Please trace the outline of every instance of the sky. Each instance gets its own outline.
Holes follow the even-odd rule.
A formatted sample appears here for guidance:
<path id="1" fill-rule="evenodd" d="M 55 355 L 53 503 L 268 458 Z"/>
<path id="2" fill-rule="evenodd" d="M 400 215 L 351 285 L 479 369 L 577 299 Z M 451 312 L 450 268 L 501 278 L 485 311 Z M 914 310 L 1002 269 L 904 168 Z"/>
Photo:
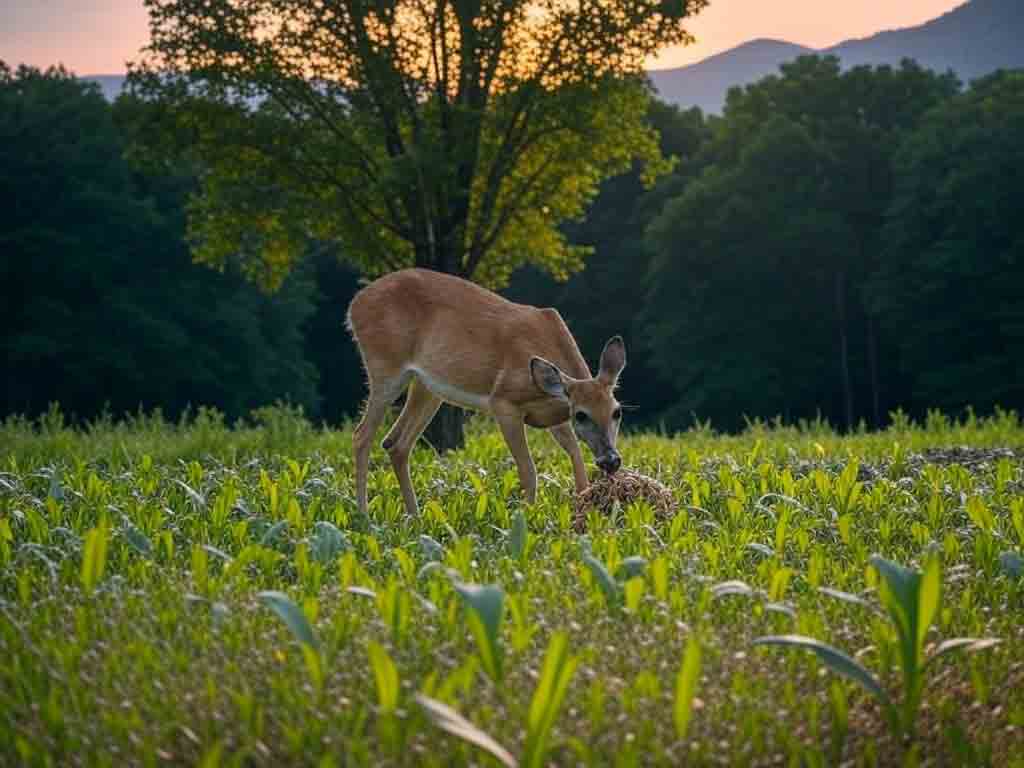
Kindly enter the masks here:
<path id="1" fill-rule="evenodd" d="M 649 63 L 651 68 L 681 67 L 755 38 L 775 38 L 816 48 L 825 47 L 851 37 L 863 37 L 881 30 L 920 24 L 961 4 L 961 0 L 711 0 L 710 6 L 690 22 L 690 30 L 697 38 L 696 45 L 667 50 Z M 40 67 L 61 63 L 79 75 L 123 73 L 126 60 L 134 59 L 148 36 L 147 16 L 142 0 L 0 0 L 0 59 L 12 65 L 25 63 Z"/>

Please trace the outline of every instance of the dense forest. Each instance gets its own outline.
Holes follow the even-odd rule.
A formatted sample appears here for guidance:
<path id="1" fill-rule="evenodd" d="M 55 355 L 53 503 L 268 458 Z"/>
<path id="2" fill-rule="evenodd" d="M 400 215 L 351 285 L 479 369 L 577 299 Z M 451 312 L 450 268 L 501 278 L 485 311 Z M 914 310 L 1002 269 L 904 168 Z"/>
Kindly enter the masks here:
<path id="1" fill-rule="evenodd" d="M 591 363 L 611 334 L 624 334 L 630 353 L 621 388 L 633 424 L 683 429 L 700 420 L 721 429 L 737 429 L 752 419 L 826 419 L 839 427 L 882 426 L 897 407 L 918 415 L 933 407 L 950 413 L 1024 407 L 1024 212 L 1017 186 L 1024 175 L 1024 71 L 1003 71 L 966 86 L 912 64 L 842 69 L 833 57 L 803 57 L 754 85 L 731 91 L 721 118 L 654 103 L 647 117 L 678 164 L 652 188 L 642 186 L 640 169 L 605 182 L 583 219 L 564 228 L 570 243 L 592 249 L 584 269 L 563 283 L 530 266 L 515 274 L 505 294 L 515 300 L 559 308 Z M 347 303 L 358 287 L 358 275 L 333 248 L 315 248 L 276 293 L 265 293 L 228 267 L 218 271 L 193 263 L 187 223 L 190 197 L 203 170 L 186 162 L 148 164 L 135 153 L 136 137 L 160 118 L 159 110 L 127 96 L 110 105 L 97 89 L 62 71 L 0 68 L 0 339 L 4 366 L 0 414 L 40 414 L 54 401 L 79 419 L 159 409 L 171 419 L 200 406 L 213 406 L 233 420 L 277 399 L 302 406 L 310 416 L 334 425 L 357 411 L 364 391 L 358 356 L 342 325 Z"/>

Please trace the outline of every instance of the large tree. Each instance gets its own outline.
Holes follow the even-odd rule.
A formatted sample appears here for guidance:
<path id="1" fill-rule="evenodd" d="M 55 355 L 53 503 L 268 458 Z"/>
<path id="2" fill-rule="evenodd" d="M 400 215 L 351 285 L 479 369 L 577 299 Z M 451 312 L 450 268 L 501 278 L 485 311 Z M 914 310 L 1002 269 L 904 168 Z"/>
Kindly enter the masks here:
<path id="1" fill-rule="evenodd" d="M 194 181 L 189 171 L 165 175 L 138 174 L 124 157 L 125 135 L 145 105 L 123 101 L 111 108 L 96 87 L 86 85 L 61 70 L 8 69 L 0 61 L 0 358 L 3 362 L 0 414 L 38 414 L 52 402 L 82 418 L 92 418 L 106 407 L 117 413 L 157 408 L 173 418 L 190 405 L 215 405 L 233 419 L 281 397 L 314 411 L 317 405 L 316 371 L 303 354 L 303 326 L 313 311 L 313 287 L 307 275 L 295 274 L 273 298 L 263 294 L 236 274 L 217 275 L 193 264 L 183 240 L 185 198 Z"/>
<path id="2" fill-rule="evenodd" d="M 683 22 L 708 0 L 180 0 L 145 0 L 151 18 L 151 42 L 130 78 L 137 91 L 160 100 L 191 135 L 190 142 L 205 170 L 189 219 L 196 258 L 217 267 L 236 259 L 250 275 L 273 288 L 307 251 L 311 241 L 329 242 L 369 276 L 415 264 L 496 286 L 502 285 L 516 268 L 528 262 L 563 278 L 580 267 L 587 250 L 569 246 L 558 224 L 581 215 L 601 180 L 643 161 L 648 179 L 667 167 L 654 132 L 644 121 L 649 94 L 641 78 L 644 59 L 665 46 L 689 42 Z"/>
<path id="3" fill-rule="evenodd" d="M 876 324 L 863 295 L 868 277 L 878 268 L 881 234 L 894 183 L 893 157 L 901 141 L 930 107 L 952 97 L 959 85 L 952 75 L 938 75 L 907 61 L 899 67 L 861 67 L 843 71 L 835 57 L 803 57 L 782 67 L 780 74 L 730 92 L 723 117 L 712 124 L 713 139 L 704 146 L 706 171 L 668 205 L 649 230 L 657 255 L 651 270 L 651 290 L 645 311 L 656 364 L 665 380 L 676 382 L 680 395 L 673 418 L 678 424 L 692 411 L 723 424 L 738 427 L 740 415 L 814 417 L 817 409 L 849 428 L 861 419 L 879 424 L 885 403 L 896 394 L 882 392 L 880 371 L 892 356 L 879 342 Z"/>
<path id="4" fill-rule="evenodd" d="M 619 333 L 631 339 L 629 364 L 619 382 L 618 399 L 637 410 L 629 416 L 629 425 L 656 425 L 661 412 L 675 404 L 676 394 L 651 364 L 651 348 L 642 341 L 648 332 L 638 309 L 638 297 L 644 296 L 647 273 L 653 253 L 644 237 L 645 229 L 667 200 L 677 196 L 699 171 L 700 147 L 710 138 L 707 119 L 697 107 L 684 111 L 654 99 L 651 103 L 647 120 L 659 131 L 662 153 L 680 159 L 673 172 L 662 177 L 652 189 L 645 191 L 639 169 L 605 181 L 582 221 L 569 223 L 564 230 L 571 243 L 593 249 L 584 270 L 561 282 L 532 268 L 519 270 L 504 293 L 511 299 L 551 305 L 561 312 L 585 354 L 595 354 L 608 338 Z"/>
<path id="5" fill-rule="evenodd" d="M 883 267 L 871 283 L 871 297 L 885 329 L 897 341 L 902 369 L 910 380 L 919 408 L 938 407 L 953 412 L 971 406 L 987 411 L 996 406 L 1024 408 L 1024 220 L 1019 181 L 1024 177 L 1024 71 L 1007 71 L 978 80 L 966 92 L 932 110 L 902 146 L 897 158 L 898 182 L 884 232 Z"/>

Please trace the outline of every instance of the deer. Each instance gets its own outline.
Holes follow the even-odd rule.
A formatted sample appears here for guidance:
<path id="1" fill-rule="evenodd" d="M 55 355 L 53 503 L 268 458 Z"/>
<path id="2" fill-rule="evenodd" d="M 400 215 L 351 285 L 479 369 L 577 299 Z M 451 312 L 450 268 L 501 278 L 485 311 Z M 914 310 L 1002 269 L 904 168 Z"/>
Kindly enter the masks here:
<path id="1" fill-rule="evenodd" d="M 419 507 L 408 465 L 412 449 L 443 403 L 492 415 L 516 464 L 523 499 L 531 505 L 536 501 L 537 473 L 527 443 L 525 427 L 547 429 L 571 460 L 576 492 L 588 488 L 588 477 L 579 442 L 586 443 L 601 471 L 613 476 L 622 464 L 616 446 L 623 410 L 614 393 L 627 356 L 621 335 L 608 339 L 601 354 L 598 374 L 594 377 L 558 310 L 515 303 L 466 279 L 426 269 L 410 268 L 389 273 L 360 289 L 349 305 L 345 323 L 360 352 L 369 390 L 363 414 L 353 433 L 357 510 L 366 515 L 369 459 L 374 437 L 392 404 L 405 392 L 405 406 L 382 442 L 399 483 L 406 514 L 416 516 Z"/>

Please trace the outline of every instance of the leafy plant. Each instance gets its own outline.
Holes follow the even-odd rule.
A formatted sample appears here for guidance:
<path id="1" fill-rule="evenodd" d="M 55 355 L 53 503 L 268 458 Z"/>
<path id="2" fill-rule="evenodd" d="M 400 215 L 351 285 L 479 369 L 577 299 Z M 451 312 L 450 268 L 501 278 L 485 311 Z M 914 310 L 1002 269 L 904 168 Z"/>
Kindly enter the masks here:
<path id="1" fill-rule="evenodd" d="M 875 555 L 870 560 L 882 578 L 881 599 L 896 632 L 902 672 L 902 698 L 894 702 L 876 676 L 852 657 L 829 645 L 809 637 L 797 635 L 777 635 L 760 637 L 753 642 L 757 645 L 780 645 L 801 648 L 814 652 L 827 668 L 856 682 L 880 701 L 895 733 L 912 739 L 924 684 L 924 674 L 929 664 L 945 654 L 955 650 L 977 651 L 989 648 L 1000 642 L 993 638 L 955 638 L 940 643 L 929 656 L 925 655 L 925 637 L 940 606 L 941 572 L 937 554 L 927 557 L 923 573 L 910 569 Z"/>
<path id="2" fill-rule="evenodd" d="M 317 690 L 322 690 L 324 678 L 324 668 L 319 641 L 304 611 L 286 595 L 278 591 L 263 591 L 256 596 L 281 619 L 299 642 L 307 670 Z"/>
<path id="3" fill-rule="evenodd" d="M 528 768 L 539 768 L 543 764 L 548 748 L 552 728 L 563 703 L 571 680 L 579 663 L 578 658 L 568 652 L 568 636 L 563 633 L 555 633 L 549 643 L 538 683 L 532 698 L 529 710 L 526 733 L 526 741 L 523 763 Z"/>
<path id="4" fill-rule="evenodd" d="M 701 644 L 699 636 L 695 633 L 688 639 L 683 660 L 676 679 L 674 706 L 674 721 L 677 737 L 681 740 L 686 739 L 692 715 L 694 698 L 696 694 L 699 682 L 701 667 Z"/>
<path id="5" fill-rule="evenodd" d="M 606 566 L 591 553 L 588 543 L 584 542 L 581 555 L 582 561 L 592 575 L 599 587 L 608 608 L 615 610 L 620 607 L 625 597 L 624 584 L 643 574 L 647 564 L 645 558 L 638 556 L 631 556 L 621 561 L 616 569 L 614 578 Z"/>
<path id="6" fill-rule="evenodd" d="M 503 652 L 500 641 L 501 624 L 504 613 L 504 592 L 499 585 L 482 586 L 454 581 L 454 587 L 469 609 L 468 622 L 476 643 L 484 669 L 495 683 L 501 683 L 503 675 Z"/>
<path id="7" fill-rule="evenodd" d="M 108 543 L 109 539 L 109 527 L 105 520 L 86 534 L 83 550 L 83 557 L 80 576 L 82 585 L 86 592 L 93 592 L 103 577 L 106 565 Z"/>
<path id="8" fill-rule="evenodd" d="M 526 727 L 526 739 L 522 761 L 518 761 L 493 738 L 446 705 L 423 695 L 417 696 L 417 700 L 435 725 L 443 730 L 483 749 L 497 758 L 502 764 L 514 768 L 520 764 L 529 768 L 539 768 L 544 764 L 549 745 L 551 731 L 564 701 L 567 690 L 579 661 L 568 652 L 566 634 L 556 633 L 550 640 L 538 682 L 531 700 Z"/>
<path id="9" fill-rule="evenodd" d="M 493 756 L 507 768 L 517 768 L 518 762 L 510 753 L 489 735 L 446 704 L 421 694 L 417 694 L 416 700 L 434 725 L 442 730 L 484 750 Z"/>

